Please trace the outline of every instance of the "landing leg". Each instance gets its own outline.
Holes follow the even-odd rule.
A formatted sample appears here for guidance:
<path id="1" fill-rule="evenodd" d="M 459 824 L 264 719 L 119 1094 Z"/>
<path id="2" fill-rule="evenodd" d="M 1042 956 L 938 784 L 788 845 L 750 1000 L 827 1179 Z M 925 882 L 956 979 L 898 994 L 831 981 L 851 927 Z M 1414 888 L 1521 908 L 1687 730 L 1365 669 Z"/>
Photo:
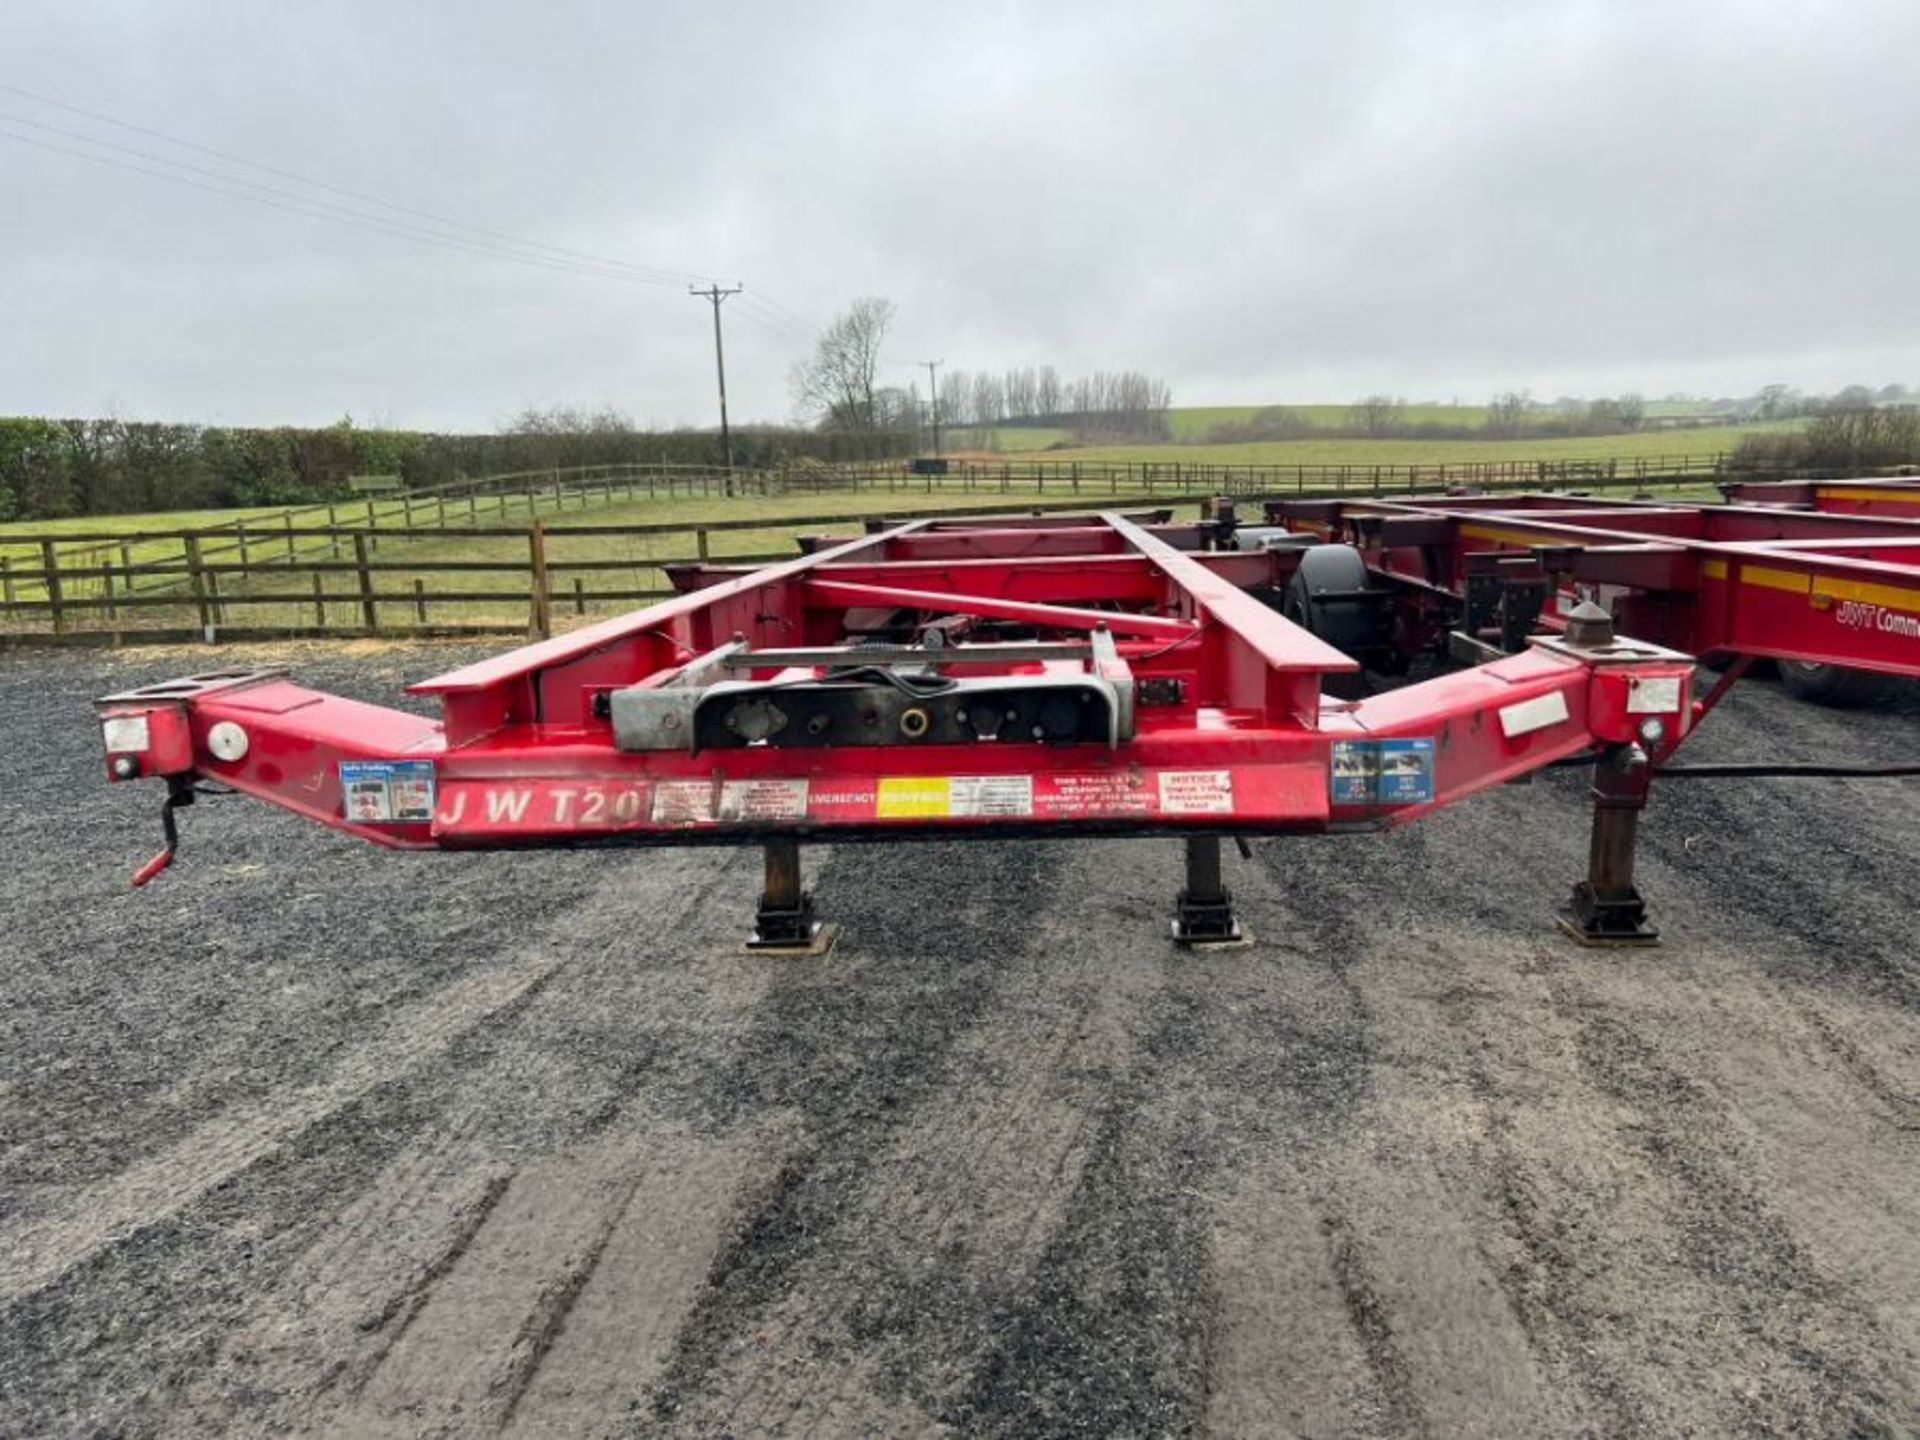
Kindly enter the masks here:
<path id="1" fill-rule="evenodd" d="M 1594 804 L 1588 878 L 1574 886 L 1569 902 L 1558 914 L 1559 925 L 1576 940 L 1589 945 L 1648 945 L 1657 943 L 1658 931 L 1647 919 L 1646 906 L 1633 881 L 1638 820 L 1647 800 L 1652 771 L 1648 757 L 1637 744 L 1610 746 L 1596 763 L 1592 793 Z"/>
<path id="2" fill-rule="evenodd" d="M 1224 947 L 1251 944 L 1251 935 L 1243 929 L 1233 914 L 1231 896 L 1223 885 L 1220 840 L 1217 836 L 1189 836 L 1185 841 L 1186 884 L 1177 897 L 1171 935 L 1177 944 L 1190 947 Z"/>
<path id="3" fill-rule="evenodd" d="M 811 896 L 803 889 L 798 841 L 790 839 L 776 839 L 765 842 L 765 886 L 756 912 L 755 927 L 747 943 L 748 950 L 796 954 L 825 954 L 833 944 L 837 928 L 816 920 Z"/>

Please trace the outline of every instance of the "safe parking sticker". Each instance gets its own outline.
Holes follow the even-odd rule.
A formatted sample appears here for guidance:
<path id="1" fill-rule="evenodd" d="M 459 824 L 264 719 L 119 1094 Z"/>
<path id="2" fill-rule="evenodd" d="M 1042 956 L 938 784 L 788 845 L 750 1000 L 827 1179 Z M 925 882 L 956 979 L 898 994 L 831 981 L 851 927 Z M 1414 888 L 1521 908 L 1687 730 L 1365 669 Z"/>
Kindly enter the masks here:
<path id="1" fill-rule="evenodd" d="M 423 760 L 393 761 L 339 762 L 339 773 L 344 817 L 355 823 L 428 822 L 433 818 L 435 780 L 433 762 Z"/>
<path id="2" fill-rule="evenodd" d="M 1424 738 L 1336 742 L 1332 748 L 1330 795 L 1335 805 L 1407 805 L 1429 803 L 1433 800 L 1433 740 Z"/>

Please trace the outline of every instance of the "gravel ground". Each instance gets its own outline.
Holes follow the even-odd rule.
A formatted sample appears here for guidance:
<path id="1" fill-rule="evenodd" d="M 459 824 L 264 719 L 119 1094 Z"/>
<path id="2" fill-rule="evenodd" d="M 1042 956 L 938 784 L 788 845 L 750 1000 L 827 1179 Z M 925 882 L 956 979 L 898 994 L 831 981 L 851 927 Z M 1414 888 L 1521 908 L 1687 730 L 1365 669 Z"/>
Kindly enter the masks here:
<path id="1" fill-rule="evenodd" d="M 179 866 L 143 894 L 124 883 L 157 840 L 157 789 L 103 784 L 86 703 L 98 693 L 206 665 L 205 652 L 0 657 L 6 926 L 0 934 L 0 1433 L 1370 1435 L 1911 1434 L 1920 1432 L 1920 888 L 1911 785 L 1788 781 L 1667 783 L 1646 820 L 1642 877 L 1668 941 L 1653 952 L 1584 952 L 1555 935 L 1548 915 L 1584 861 L 1585 807 L 1577 774 L 1499 790 L 1393 836 L 1263 841 L 1229 876 L 1259 943 L 1242 952 L 1180 955 L 1162 937 L 1178 861 L 1172 841 L 865 847 L 809 852 L 815 893 L 844 935 L 831 959 L 769 961 L 738 950 L 758 876 L 752 851 L 411 856 L 382 853 L 240 799 L 195 808 Z M 1920 702 L 1839 716 L 1744 684 L 1688 758 L 1911 759 Z M 465 651 L 303 652 L 303 679 L 378 699 Z"/>

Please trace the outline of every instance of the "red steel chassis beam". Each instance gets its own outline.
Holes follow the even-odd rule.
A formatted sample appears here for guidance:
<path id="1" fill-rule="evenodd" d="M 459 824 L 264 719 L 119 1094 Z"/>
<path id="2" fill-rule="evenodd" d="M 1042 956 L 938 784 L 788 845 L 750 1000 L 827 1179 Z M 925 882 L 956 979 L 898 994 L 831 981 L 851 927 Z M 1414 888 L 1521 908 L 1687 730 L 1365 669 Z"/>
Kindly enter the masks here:
<path id="1" fill-rule="evenodd" d="M 204 778 L 383 846 L 453 849 L 596 844 L 766 843 L 770 868 L 760 934 L 797 939 L 767 917 L 806 914 L 793 847 L 802 840 L 1169 832 L 1191 837 L 1180 938 L 1214 941 L 1238 936 L 1218 874 L 1218 836 L 1389 827 L 1573 755 L 1598 750 L 1595 856 L 1574 927 L 1599 940 L 1647 936 L 1631 876 L 1631 823 L 1645 797 L 1650 736 L 1673 745 L 1693 720 L 1690 659 L 1658 645 L 1615 638 L 1601 616 L 1497 661 L 1355 702 L 1323 695 L 1324 677 L 1358 667 L 1259 598 L 1277 594 L 1298 562 L 1298 551 L 1206 552 L 1206 527 L 1145 526 L 1113 515 L 907 522 L 750 572 L 709 565 L 677 572 L 678 597 L 411 686 L 440 705 L 437 719 L 314 692 L 275 672 L 226 672 L 140 688 L 98 702 L 111 778 L 167 777 L 171 806 Z M 963 708 L 912 740 L 900 694 L 940 693 L 958 675 L 989 683 L 1002 698 L 1113 703 L 1107 731 L 960 734 Z M 851 682 L 901 724 L 879 744 L 861 730 L 836 743 L 799 743 L 793 717 L 858 724 L 809 708 Z M 657 739 L 688 695 L 736 729 L 727 743 L 696 748 Z M 866 645 L 876 615 L 923 645 L 909 652 Z"/>
<path id="2" fill-rule="evenodd" d="M 1691 654 L 1725 652 L 1920 676 L 1920 488 L 1899 482 L 1795 483 L 1735 488 L 1734 494 L 1822 507 L 1609 500 L 1548 494 L 1431 498 L 1404 502 L 1272 501 L 1268 518 L 1298 531 L 1358 546 L 1374 576 L 1397 588 L 1459 599 L 1476 564 L 1525 561 L 1554 582 L 1541 624 L 1556 629 L 1581 595 L 1592 595 L 1610 610 L 1624 633 Z"/>

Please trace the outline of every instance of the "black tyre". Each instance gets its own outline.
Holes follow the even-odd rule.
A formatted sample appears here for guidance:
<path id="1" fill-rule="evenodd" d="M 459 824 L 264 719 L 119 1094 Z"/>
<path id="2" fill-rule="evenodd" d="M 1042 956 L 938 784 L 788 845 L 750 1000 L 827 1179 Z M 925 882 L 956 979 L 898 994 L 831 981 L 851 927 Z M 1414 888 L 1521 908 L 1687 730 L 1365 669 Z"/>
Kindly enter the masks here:
<path id="1" fill-rule="evenodd" d="M 1797 697 L 1808 702 L 1835 708 L 1852 708 L 1872 703 L 1885 693 L 1885 678 L 1877 673 L 1833 665 L 1781 660 L 1778 665 L 1781 679 L 1786 689 Z"/>
<path id="2" fill-rule="evenodd" d="M 1282 596 L 1282 615 L 1337 649 L 1371 667 L 1386 656 L 1386 595 L 1369 595 L 1369 572 L 1358 550 L 1350 546 L 1326 543 L 1306 549 Z M 1327 693 L 1346 699 L 1360 699 L 1373 691 L 1364 671 L 1351 674 L 1328 674 L 1322 678 Z"/>

